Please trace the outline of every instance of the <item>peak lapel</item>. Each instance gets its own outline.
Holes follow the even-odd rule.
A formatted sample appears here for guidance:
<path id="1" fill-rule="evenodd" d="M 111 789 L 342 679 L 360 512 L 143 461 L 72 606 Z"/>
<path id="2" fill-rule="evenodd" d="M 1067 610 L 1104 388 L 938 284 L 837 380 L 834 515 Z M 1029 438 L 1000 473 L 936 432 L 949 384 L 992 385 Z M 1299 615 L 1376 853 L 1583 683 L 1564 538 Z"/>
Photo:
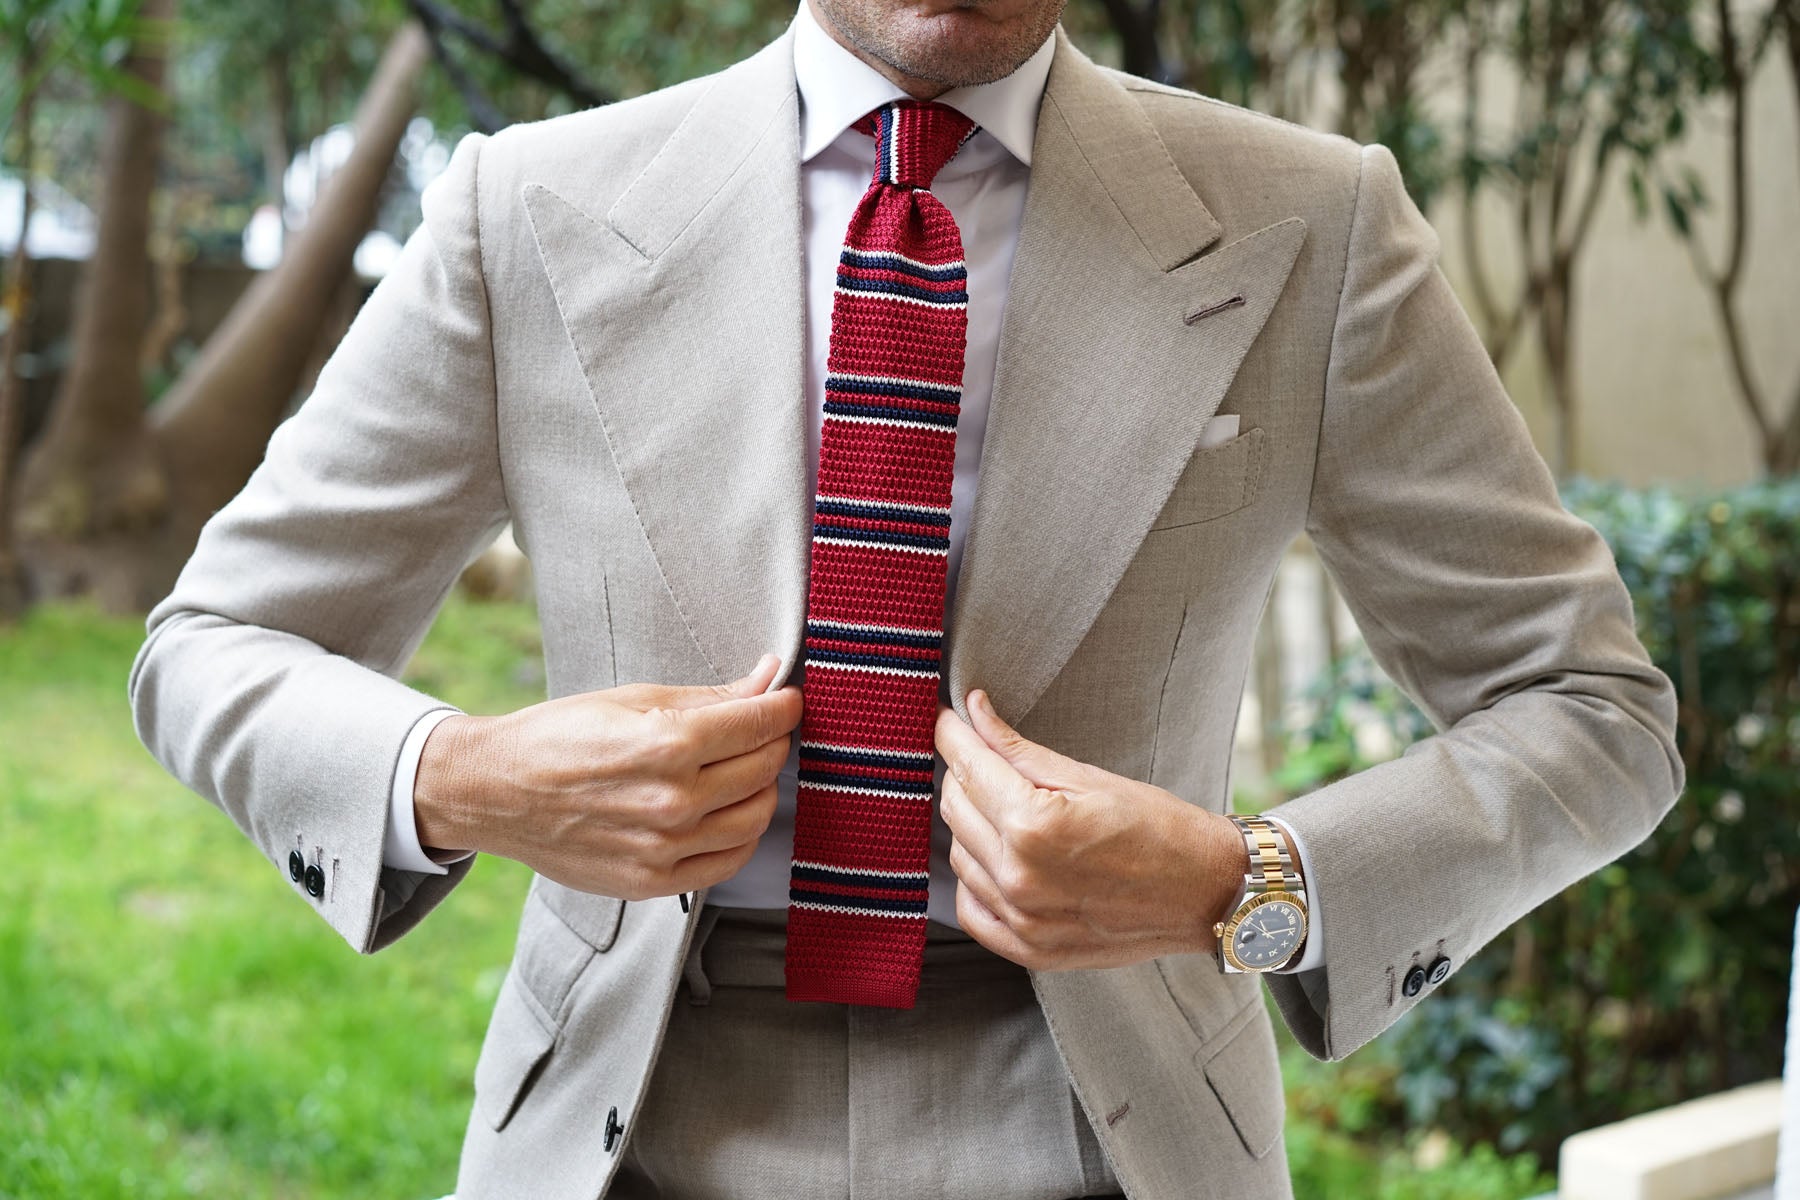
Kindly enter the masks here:
<path id="1" fill-rule="evenodd" d="M 767 650 L 784 655 L 783 677 L 791 670 L 802 642 L 811 502 L 806 493 L 803 292 L 798 112 L 790 32 L 717 76 L 652 160 L 603 216 L 540 180 L 523 184 L 523 196 L 541 259 L 592 396 L 610 451 L 657 565 L 693 639 L 721 682 L 743 673 Z"/>
<path id="2" fill-rule="evenodd" d="M 1034 141 L 1031 181 L 1010 285 L 977 486 L 954 602 L 945 666 L 952 706 L 966 719 L 967 690 L 983 687 L 1005 720 L 1022 720 L 1085 636 L 1171 491 L 1283 288 L 1304 236 L 1304 222 L 1293 217 L 1216 247 L 1222 228 L 1182 176 L 1136 99 L 1071 45 L 1060 28 Z"/>

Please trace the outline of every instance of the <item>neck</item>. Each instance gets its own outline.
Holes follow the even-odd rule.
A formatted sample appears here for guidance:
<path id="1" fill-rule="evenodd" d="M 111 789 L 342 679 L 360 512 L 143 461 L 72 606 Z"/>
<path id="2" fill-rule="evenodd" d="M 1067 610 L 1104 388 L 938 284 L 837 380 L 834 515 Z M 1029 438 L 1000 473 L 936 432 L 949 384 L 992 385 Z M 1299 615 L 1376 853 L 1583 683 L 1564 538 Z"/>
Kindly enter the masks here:
<path id="1" fill-rule="evenodd" d="M 932 100 L 950 89 L 950 85 L 910 75 L 887 62 L 872 56 L 852 42 L 821 9 L 815 0 L 805 0 L 814 19 L 831 37 L 852 54 L 917 100 Z"/>

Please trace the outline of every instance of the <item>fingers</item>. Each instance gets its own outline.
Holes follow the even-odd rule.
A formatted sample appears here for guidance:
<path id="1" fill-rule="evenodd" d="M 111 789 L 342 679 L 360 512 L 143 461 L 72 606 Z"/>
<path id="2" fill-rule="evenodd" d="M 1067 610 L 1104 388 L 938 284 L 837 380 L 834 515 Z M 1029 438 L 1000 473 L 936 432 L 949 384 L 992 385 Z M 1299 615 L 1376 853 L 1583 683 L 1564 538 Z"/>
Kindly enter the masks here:
<path id="1" fill-rule="evenodd" d="M 949 853 L 949 862 L 958 879 L 957 910 L 959 923 L 996 953 L 1027 966 L 1044 966 L 1043 952 L 1056 948 L 1050 939 L 1057 936 L 1057 926 L 1021 908 L 999 885 L 992 874 L 970 854 L 960 842 L 953 840 Z"/>
<path id="2" fill-rule="evenodd" d="M 956 842 L 983 865 L 1001 863 L 1004 850 L 1002 837 L 983 813 L 971 803 L 965 790 L 952 772 L 947 771 L 941 787 L 940 813 Z"/>
<path id="3" fill-rule="evenodd" d="M 958 840 L 953 840 L 948 855 L 950 865 L 961 885 L 968 890 L 987 912 L 1003 919 L 1010 913 L 1010 907 L 988 870 L 969 853 L 968 848 Z"/>
<path id="4" fill-rule="evenodd" d="M 705 764 L 700 768 L 693 792 L 694 798 L 702 813 L 721 809 L 775 781 L 791 750 L 792 738 L 788 735 L 778 735 L 771 740 L 740 754 Z"/>
<path id="5" fill-rule="evenodd" d="M 799 723 L 802 710 L 802 692 L 798 686 L 790 684 L 774 691 L 721 700 L 709 705 L 675 710 L 674 718 L 694 737 L 699 748 L 697 763 L 713 763 L 746 753 L 793 730 Z"/>
<path id="6" fill-rule="evenodd" d="M 687 853 L 670 868 L 676 872 L 686 869 L 706 856 L 754 845 L 768 828 L 777 806 L 777 786 L 772 780 L 768 785 L 706 815 L 684 844 Z"/>
<path id="7" fill-rule="evenodd" d="M 685 857 L 671 867 L 667 876 L 669 889 L 658 893 L 663 895 L 696 890 L 701 887 L 708 887 L 733 876 L 746 865 L 754 853 L 756 842 L 754 838 L 743 843 L 723 849 L 700 853 Z"/>
<path id="8" fill-rule="evenodd" d="M 1018 939 L 1009 926 L 983 902 L 965 881 L 959 879 L 955 895 L 957 919 L 960 927 L 988 949 L 1012 961 L 1027 965 Z"/>
<path id="9" fill-rule="evenodd" d="M 1021 786 L 1029 786 L 1008 761 L 984 741 L 981 736 L 949 707 L 940 705 L 935 730 L 935 745 L 946 763 L 946 779 L 955 778 L 970 801 L 970 806 L 996 828 L 1003 824 L 1006 802 L 1017 794 Z"/>

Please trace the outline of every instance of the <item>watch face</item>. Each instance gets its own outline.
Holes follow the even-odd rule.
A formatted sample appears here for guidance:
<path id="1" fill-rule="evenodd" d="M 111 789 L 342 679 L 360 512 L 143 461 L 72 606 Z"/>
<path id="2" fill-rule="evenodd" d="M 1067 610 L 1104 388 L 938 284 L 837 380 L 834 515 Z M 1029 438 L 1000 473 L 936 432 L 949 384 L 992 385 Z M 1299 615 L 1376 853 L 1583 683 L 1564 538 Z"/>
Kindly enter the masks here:
<path id="1" fill-rule="evenodd" d="M 1304 917 L 1298 906 L 1288 900 L 1276 899 L 1259 905 L 1244 915 L 1231 933 L 1233 955 L 1244 968 L 1256 970 L 1266 969 L 1280 964 L 1294 952 L 1303 933 Z"/>

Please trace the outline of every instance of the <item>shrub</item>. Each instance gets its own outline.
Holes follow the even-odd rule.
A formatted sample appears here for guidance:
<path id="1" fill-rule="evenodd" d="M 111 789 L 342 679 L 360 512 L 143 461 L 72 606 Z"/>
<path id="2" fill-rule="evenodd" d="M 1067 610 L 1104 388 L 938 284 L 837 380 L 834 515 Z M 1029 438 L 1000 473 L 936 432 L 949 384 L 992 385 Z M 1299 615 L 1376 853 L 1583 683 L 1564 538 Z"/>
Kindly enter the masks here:
<path id="1" fill-rule="evenodd" d="M 1800 479 L 1788 478 L 1695 495 L 1575 479 L 1564 486 L 1563 502 L 1605 536 L 1633 598 L 1641 639 L 1679 694 L 1679 746 L 1688 771 L 1685 794 L 1646 842 L 1554 898 L 1511 927 L 1385 1038 L 1398 1065 L 1396 1088 L 1411 1120 L 1444 1128 L 1459 1140 L 1533 1151 L 1551 1161 L 1562 1138 L 1574 1131 L 1780 1072 L 1794 912 L 1800 904 Z M 1429 723 L 1358 647 L 1334 665 L 1309 696 L 1311 716 L 1276 784 L 1299 791 L 1359 770 L 1432 732 Z"/>

